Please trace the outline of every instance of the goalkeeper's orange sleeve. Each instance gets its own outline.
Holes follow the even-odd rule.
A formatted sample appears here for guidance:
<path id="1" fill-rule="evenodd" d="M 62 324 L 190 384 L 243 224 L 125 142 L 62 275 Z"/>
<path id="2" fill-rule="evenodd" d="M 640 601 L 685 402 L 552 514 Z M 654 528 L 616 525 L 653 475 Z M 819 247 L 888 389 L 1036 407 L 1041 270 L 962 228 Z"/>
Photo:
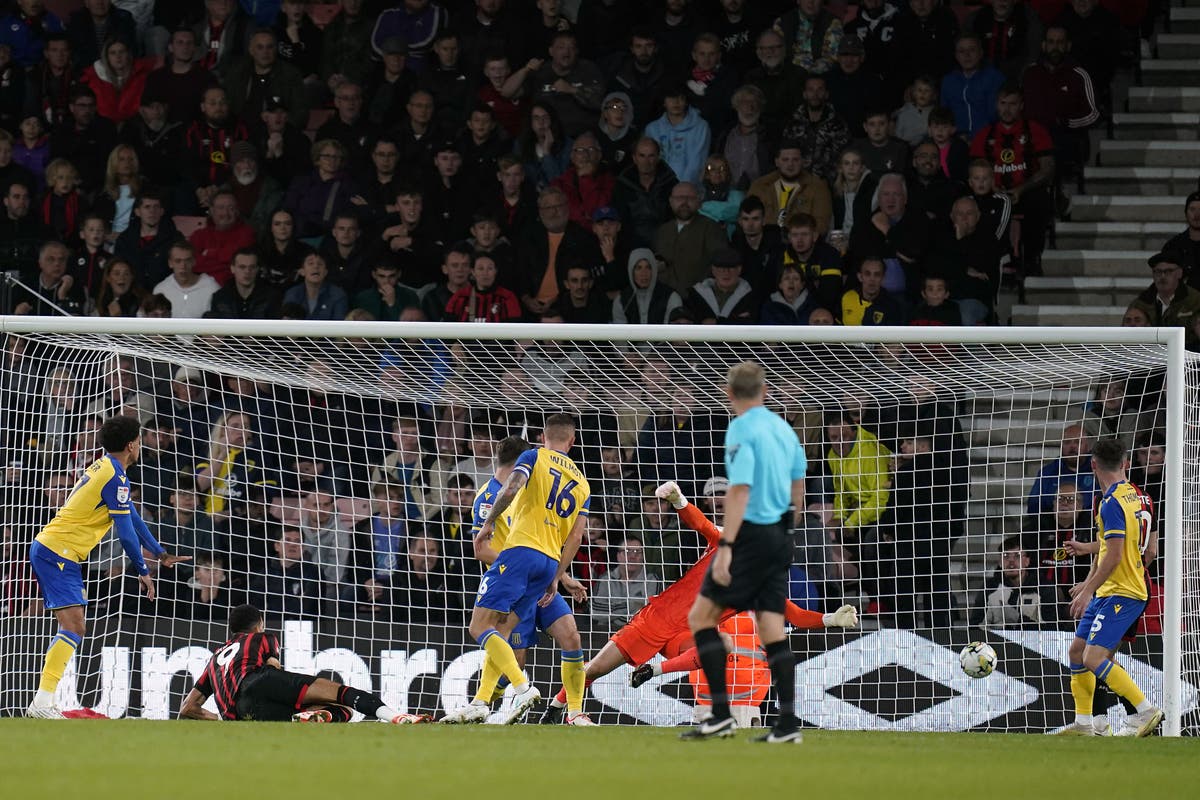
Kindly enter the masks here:
<path id="1" fill-rule="evenodd" d="M 690 502 L 685 507 L 676 511 L 684 525 L 702 535 L 710 546 L 715 546 L 721 534 L 721 529 L 714 525 L 696 505 Z"/>
<path id="2" fill-rule="evenodd" d="M 802 609 L 791 601 L 787 601 L 785 608 L 785 619 L 793 626 L 800 629 L 811 629 L 824 628 L 823 613 Z"/>

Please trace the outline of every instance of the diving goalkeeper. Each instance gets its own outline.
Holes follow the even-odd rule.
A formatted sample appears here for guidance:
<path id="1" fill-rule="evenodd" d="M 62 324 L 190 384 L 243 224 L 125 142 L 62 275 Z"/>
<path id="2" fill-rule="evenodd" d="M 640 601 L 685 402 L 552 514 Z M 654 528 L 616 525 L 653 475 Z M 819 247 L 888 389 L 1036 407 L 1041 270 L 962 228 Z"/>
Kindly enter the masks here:
<path id="1" fill-rule="evenodd" d="M 694 670 L 699 664 L 687 620 L 688 614 L 715 552 L 721 529 L 710 521 L 703 512 L 688 501 L 674 481 L 668 481 L 655 490 L 656 496 L 669 502 L 676 510 L 682 523 L 703 536 L 707 544 L 704 554 L 680 579 L 655 596 L 624 626 L 616 632 L 585 668 L 585 676 L 587 685 L 617 669 L 624 662 L 635 668 L 630 683 L 636 687 L 658 674 Z M 790 624 L 799 629 L 814 629 L 826 627 L 856 627 L 858 623 L 857 608 L 845 604 L 834 612 L 826 614 L 805 610 L 788 601 L 784 615 Z M 555 724 L 561 720 L 566 705 L 565 690 L 560 690 L 542 717 L 542 724 Z M 648 663 L 657 653 L 667 660 L 652 666 Z M 737 612 L 731 609 L 721 619 L 722 623 Z"/>

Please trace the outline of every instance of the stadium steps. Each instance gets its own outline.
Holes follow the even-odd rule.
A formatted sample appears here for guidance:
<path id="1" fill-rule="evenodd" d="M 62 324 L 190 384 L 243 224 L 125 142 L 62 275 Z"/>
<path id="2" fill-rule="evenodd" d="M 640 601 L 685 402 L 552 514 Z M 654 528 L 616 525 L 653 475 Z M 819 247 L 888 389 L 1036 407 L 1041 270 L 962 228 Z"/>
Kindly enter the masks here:
<path id="1" fill-rule="evenodd" d="M 1184 197 L 1196 188 L 1197 174 L 1195 168 L 1149 167 L 1089 167 L 1086 171 L 1085 187 L 1087 192 L 1098 195 L 1175 195 Z"/>
<path id="2" fill-rule="evenodd" d="M 1151 166 L 1184 167 L 1200 163 L 1200 141 L 1174 141 L 1152 140 L 1144 141 L 1102 140 L 1097 155 L 1097 164 L 1103 166 Z"/>
<path id="3" fill-rule="evenodd" d="M 1136 86 L 1130 87 L 1127 98 L 1128 112 L 1142 112 L 1175 113 L 1200 111 L 1200 87 L 1186 86 Z"/>
<path id="4" fill-rule="evenodd" d="M 1118 326 L 1128 302 L 1117 305 L 1048 305 L 1014 304 L 1011 312 L 1013 325 L 1048 326 L 1054 327 L 1073 326 Z"/>
<path id="5" fill-rule="evenodd" d="M 1200 83 L 1200 64 L 1194 56 L 1189 58 L 1164 58 L 1144 59 L 1141 63 L 1141 85 L 1148 86 L 1172 86 L 1183 83 L 1195 85 Z M 1200 11 L 1200 9 L 1188 9 L 1194 11 Z"/>
<path id="6" fill-rule="evenodd" d="M 1170 112 L 1156 112 L 1140 113 L 1121 113 L 1113 114 L 1114 129 L 1113 138 L 1119 140 L 1140 140 L 1151 139 L 1195 141 L 1200 137 L 1200 113 Z"/>
<path id="7" fill-rule="evenodd" d="M 972 445 L 985 446 L 993 446 L 1020 445 L 1026 447 L 1033 445 L 1042 446 L 1057 446 L 1064 423 L 1061 419 L 1045 416 L 1045 409 L 1038 409 L 1036 413 L 1023 414 L 1015 411 L 1011 416 L 976 416 L 964 421 L 964 431 Z"/>
<path id="8" fill-rule="evenodd" d="M 1177 5 L 1169 9 L 1168 16 L 1168 30 L 1173 34 L 1200 34 L 1200 7 L 1181 7 Z"/>
<path id="9" fill-rule="evenodd" d="M 1180 222 L 1118 222 L 1084 221 L 1059 222 L 1056 226 L 1056 247 L 1068 250 L 1095 250 L 1108 252 L 1136 250 L 1158 250 L 1166 240 L 1183 229 L 1182 200 L 1176 209 Z M 1142 268 L 1142 274 L 1148 278 L 1148 268 Z"/>
<path id="10" fill-rule="evenodd" d="M 1125 306 L 1149 284 L 1146 278 L 1119 276 L 1097 277 L 1030 277 L 1025 280 L 1026 302 L 1051 305 L 1078 303 L 1085 306 Z"/>
<path id="11" fill-rule="evenodd" d="M 1146 274 L 1147 260 L 1156 251 L 1150 250 L 1116 251 L 1082 250 L 1049 250 L 1044 254 L 1042 264 L 1044 274 L 1048 277 L 1128 277 L 1143 274 L 1143 286 L 1149 282 L 1149 278 Z M 1027 288 L 1030 281 L 1035 280 L 1031 278 L 1026 281 Z"/>
<path id="12" fill-rule="evenodd" d="M 1077 222 L 1097 221 L 1106 222 L 1166 222 L 1178 225 L 1185 203 L 1185 195 L 1177 198 L 1169 196 L 1111 195 L 1084 194 L 1073 196 L 1071 204 L 1071 220 Z"/>
<path id="13" fill-rule="evenodd" d="M 1200 33 L 1176 33 L 1159 33 L 1154 38 L 1154 49 L 1158 58 L 1167 59 L 1181 59 L 1193 57 L 1200 51 Z"/>

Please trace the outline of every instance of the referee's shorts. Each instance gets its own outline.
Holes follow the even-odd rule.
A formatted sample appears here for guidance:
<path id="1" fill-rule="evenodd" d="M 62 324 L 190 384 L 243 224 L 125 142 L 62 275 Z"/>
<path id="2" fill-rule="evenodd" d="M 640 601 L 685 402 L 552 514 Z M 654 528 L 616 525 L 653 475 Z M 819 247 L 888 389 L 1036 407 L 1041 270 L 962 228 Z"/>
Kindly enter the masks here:
<path id="1" fill-rule="evenodd" d="M 788 596 L 789 572 L 793 556 L 793 544 L 782 519 L 777 523 L 766 525 L 743 522 L 733 546 L 730 571 L 731 579 L 729 586 L 721 586 L 713 581 L 711 563 L 704 579 L 700 594 L 722 607 L 743 611 L 747 610 L 783 613 Z"/>

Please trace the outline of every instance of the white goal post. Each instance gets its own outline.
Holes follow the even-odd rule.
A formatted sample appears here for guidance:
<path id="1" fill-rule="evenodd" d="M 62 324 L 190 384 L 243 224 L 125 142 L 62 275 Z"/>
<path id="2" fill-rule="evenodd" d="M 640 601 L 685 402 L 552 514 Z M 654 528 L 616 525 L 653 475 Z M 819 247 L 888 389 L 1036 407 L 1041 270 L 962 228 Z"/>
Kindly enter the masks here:
<path id="1" fill-rule="evenodd" d="M 318 570 L 315 605 L 282 602 L 274 619 L 289 669 L 330 670 L 401 708 L 439 714 L 467 702 L 481 658 L 461 627 L 480 575 L 448 510 L 488 480 L 494 443 L 507 435 L 535 436 L 542 414 L 565 409 L 578 415 L 585 471 L 605 503 L 587 565 L 594 599 L 576 614 L 588 658 L 644 599 L 684 572 L 700 549 L 646 490 L 682 470 L 689 495 L 708 513 L 717 513 L 725 405 L 722 385 L 728 364 L 755 357 L 767 366 L 771 404 L 787 412 L 810 452 L 810 531 L 798 537 L 793 600 L 822 611 L 841 599 L 861 605 L 862 630 L 796 632 L 798 707 L 806 725 L 850 728 L 1050 731 L 1070 721 L 1065 648 L 1072 631 L 1053 583 L 1074 567 L 1038 559 L 1055 532 L 1036 527 L 1058 512 L 1059 495 L 1030 495 L 1036 473 L 1080 427 L 1079 440 L 1119 434 L 1134 447 L 1165 453 L 1161 482 L 1160 619 L 1119 659 L 1165 713 L 1165 735 L 1200 734 L 1200 630 L 1200 499 L 1196 495 L 1200 450 L 1200 360 L 1185 351 L 1183 330 L 1122 328 L 924 328 L 648 326 L 46 318 L 0 317 L 5 343 L 0 431 L 5 440 L 3 594 L 0 598 L 0 714 L 19 714 L 33 689 L 52 625 L 33 595 L 22 561 L 60 486 L 96 448 L 88 427 L 113 412 L 137 413 L 159 441 L 172 436 L 170 468 L 141 473 L 142 509 L 153 531 L 206 515 L 204 575 L 159 576 L 173 605 L 147 606 L 122 581 L 119 553 L 101 546 L 88 567 L 89 635 L 58 694 L 61 702 L 126 716 L 172 717 L 182 692 L 224 633 L 217 613 L 199 607 L 216 597 L 270 602 L 270 587 L 289 586 L 288 531 L 294 528 L 297 558 Z M 589 709 L 604 722 L 676 724 L 689 718 L 697 684 L 673 675 L 630 690 L 624 668 L 589 689 Z M 957 648 L 982 636 L 1001 654 L 996 674 L 974 682 L 958 672 Z M 557 656 L 551 644 L 530 651 L 530 667 L 544 694 L 559 689 Z M 879 503 L 868 519 L 862 469 L 870 444 Z M 1002 554 L 1016 549 L 1030 579 L 1004 573 Z M 832 430 L 844 425 L 856 438 L 848 453 L 831 446 Z M 202 513 L 192 518 L 178 500 L 180 474 Z M 325 538 L 324 495 L 344 541 Z M 938 533 L 909 543 L 914 517 Z M 932 522 L 921 515 L 921 497 L 937 497 Z M 424 606 L 438 595 L 456 598 L 435 614 Z M 403 510 L 404 525 L 379 510 L 390 501 Z M 1084 518 L 1085 479 L 1079 478 L 1076 515 Z M 249 429 L 250 442 L 227 438 L 238 425 Z M 243 494 L 261 505 L 240 518 Z M 420 569 L 445 570 L 436 586 Z M 411 420 L 413 444 L 400 443 Z"/>

